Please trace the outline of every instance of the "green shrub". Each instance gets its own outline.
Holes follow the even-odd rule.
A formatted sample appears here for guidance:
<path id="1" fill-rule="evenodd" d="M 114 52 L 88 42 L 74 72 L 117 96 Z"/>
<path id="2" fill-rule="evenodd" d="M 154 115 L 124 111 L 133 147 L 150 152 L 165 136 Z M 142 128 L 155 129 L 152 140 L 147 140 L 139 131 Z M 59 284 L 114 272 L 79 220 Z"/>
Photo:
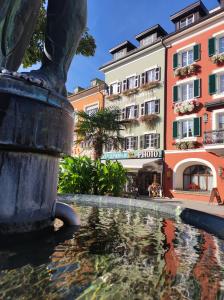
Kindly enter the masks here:
<path id="1" fill-rule="evenodd" d="M 86 194 L 106 195 L 119 196 L 123 192 L 125 184 L 127 180 L 127 175 L 126 171 L 120 163 L 116 162 L 106 161 L 105 164 L 98 160 L 94 161 L 87 157 L 68 157 L 61 160 L 60 167 L 59 177 L 58 192 L 61 193 Z"/>

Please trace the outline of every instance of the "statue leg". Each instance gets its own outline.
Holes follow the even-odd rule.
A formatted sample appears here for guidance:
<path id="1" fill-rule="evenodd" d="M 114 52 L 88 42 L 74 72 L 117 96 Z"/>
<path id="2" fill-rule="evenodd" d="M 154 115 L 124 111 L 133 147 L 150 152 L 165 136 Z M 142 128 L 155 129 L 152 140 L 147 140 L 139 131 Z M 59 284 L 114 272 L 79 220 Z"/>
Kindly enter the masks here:
<path id="1" fill-rule="evenodd" d="M 31 72 L 34 76 L 44 80 L 48 83 L 49 87 L 61 94 L 65 96 L 67 95 L 65 85 L 67 78 L 67 73 L 70 65 L 79 43 L 82 34 L 85 28 L 86 24 L 87 0 L 48 0 L 47 21 L 47 26 L 45 42 L 45 48 L 41 70 Z"/>
<path id="2" fill-rule="evenodd" d="M 1 66 L 12 71 L 16 71 L 19 67 L 21 63 L 26 49 L 29 43 L 31 37 L 34 30 L 40 7 L 41 1 L 39 0 L 16 0 L 18 1 L 10 0 L 5 1 L 1 0 L 5 6 L 4 13 L 2 16 L 0 33 L 1 39 Z M 6 6 L 5 2 L 9 2 Z"/>

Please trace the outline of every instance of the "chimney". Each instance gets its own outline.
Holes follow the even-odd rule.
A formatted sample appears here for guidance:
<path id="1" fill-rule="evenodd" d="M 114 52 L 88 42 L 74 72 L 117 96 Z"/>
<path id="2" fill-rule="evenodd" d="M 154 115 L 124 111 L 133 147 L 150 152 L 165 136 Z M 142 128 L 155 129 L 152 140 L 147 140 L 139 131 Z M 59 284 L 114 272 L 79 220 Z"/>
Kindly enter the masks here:
<path id="1" fill-rule="evenodd" d="M 74 89 L 74 94 L 78 94 L 80 92 L 84 90 L 84 88 L 83 88 L 79 86 Z"/>
<path id="2" fill-rule="evenodd" d="M 224 0 L 218 0 L 218 1 L 220 4 L 221 8 L 224 8 Z"/>

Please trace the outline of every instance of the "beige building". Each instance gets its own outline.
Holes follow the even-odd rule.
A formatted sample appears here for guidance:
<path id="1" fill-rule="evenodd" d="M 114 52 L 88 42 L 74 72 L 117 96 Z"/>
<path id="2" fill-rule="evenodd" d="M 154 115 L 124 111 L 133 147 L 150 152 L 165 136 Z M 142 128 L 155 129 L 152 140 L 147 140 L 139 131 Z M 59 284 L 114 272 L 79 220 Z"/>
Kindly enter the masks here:
<path id="1" fill-rule="evenodd" d="M 146 194 L 148 185 L 155 181 L 162 184 L 162 174 L 163 164 L 162 160 L 164 147 L 164 108 L 165 88 L 164 84 L 165 80 L 165 58 L 166 50 L 161 39 L 168 33 L 159 25 L 153 27 L 137 35 L 136 39 L 139 43 L 138 47 L 127 41 L 110 50 L 110 52 L 113 56 L 113 60 L 100 68 L 105 73 L 105 81 L 108 86 L 108 95 L 105 99 L 105 107 L 115 106 L 120 108 L 121 120 L 127 120 L 128 124 L 128 128 L 122 134 L 124 138 L 123 150 L 115 151 L 109 144 L 102 159 L 118 159 L 128 171 L 130 179 L 130 188 L 138 186 L 140 194 Z"/>

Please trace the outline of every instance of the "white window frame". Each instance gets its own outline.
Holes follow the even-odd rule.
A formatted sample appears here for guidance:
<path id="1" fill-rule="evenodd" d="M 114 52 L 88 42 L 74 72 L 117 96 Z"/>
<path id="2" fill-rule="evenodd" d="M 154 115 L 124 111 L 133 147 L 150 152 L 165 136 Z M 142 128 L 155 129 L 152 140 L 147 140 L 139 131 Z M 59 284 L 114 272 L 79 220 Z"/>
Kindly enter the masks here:
<path id="1" fill-rule="evenodd" d="M 223 37 L 224 40 L 224 35 L 219 35 L 221 36 L 216 37 L 216 45 L 217 53 L 220 54 L 224 54 L 224 48 L 222 52 L 220 52 L 220 41 Z"/>
<path id="2" fill-rule="evenodd" d="M 113 56 L 114 60 L 117 60 L 125 56 L 127 52 L 127 50 L 125 49 L 123 49 L 119 51 L 114 53 Z"/>
<path id="3" fill-rule="evenodd" d="M 179 84 L 178 87 L 178 102 L 190 101 L 194 99 L 194 81 L 192 80 L 187 82 L 186 82 L 182 84 Z M 187 98 L 185 99 L 183 99 L 183 87 L 185 86 L 189 87 L 187 89 Z M 192 85 L 192 97 L 190 97 L 190 90 L 189 86 Z"/>
<path id="4" fill-rule="evenodd" d="M 144 108 L 144 115 L 146 115 L 146 106 L 149 102 L 150 104 L 150 113 L 148 109 L 147 115 L 154 114 L 159 114 L 160 112 L 160 99 L 154 99 L 152 100 L 148 100 L 144 102 L 145 107 Z M 152 112 L 151 106 L 152 102 L 156 102 L 154 103 L 158 102 L 158 112 L 154 111 L 156 112 Z M 154 104 L 154 107 L 156 107 L 156 104 Z"/>
<path id="5" fill-rule="evenodd" d="M 155 34 L 152 34 L 142 39 L 140 43 L 141 47 L 143 47 L 149 45 L 153 43 L 157 40 L 157 33 L 153 33 Z"/>
<path id="6" fill-rule="evenodd" d="M 125 147 L 126 149 L 126 151 L 135 150 L 134 148 L 135 138 L 137 137 L 133 136 L 129 136 L 125 137 L 125 144 L 128 139 L 128 147 L 127 148 Z M 138 144 L 137 147 L 138 149 Z M 127 144 L 125 145 L 126 146 Z"/>
<path id="7" fill-rule="evenodd" d="M 185 67 L 190 65 L 194 63 L 194 57 L 193 48 L 189 48 L 187 49 L 182 51 L 178 53 L 180 64 L 178 64 L 182 67 Z M 186 65 L 183 64 L 183 54 L 186 53 L 187 53 Z M 189 60 L 190 56 L 189 54 L 191 50 L 192 54 L 192 59 L 191 63 Z"/>
<path id="8" fill-rule="evenodd" d="M 136 87 L 136 75 L 132 75 L 134 76 L 130 76 L 126 78 L 127 82 L 128 89 L 135 89 Z M 132 81 L 132 85 L 134 85 L 130 87 L 130 80 Z"/>
<path id="9" fill-rule="evenodd" d="M 146 133 L 148 134 L 144 134 L 144 145 L 144 149 L 157 149 L 159 148 L 159 144 L 160 134 L 154 133 Z M 147 147 L 145 147 L 146 145 L 146 138 L 149 137 L 149 146 Z M 157 140 L 157 146 L 156 144 L 155 140 L 156 142 Z M 154 145 L 152 145 L 153 143 L 154 140 Z"/>
<path id="10" fill-rule="evenodd" d="M 193 15 L 192 13 L 191 15 L 186 17 L 182 19 L 181 18 L 179 25 L 180 23 L 180 29 L 182 29 L 190 25 L 190 24 L 194 23 L 195 17 L 194 13 Z M 183 26 L 181 25 L 182 23 L 180 22 L 185 21 L 185 24 Z M 189 21 L 192 17 L 192 22 L 189 22 Z"/>
<path id="11" fill-rule="evenodd" d="M 212 130 L 218 130 L 218 125 L 217 127 L 218 123 L 218 115 L 220 114 L 224 114 L 224 108 L 222 109 L 213 110 L 212 115 Z"/>
<path id="12" fill-rule="evenodd" d="M 218 75 L 217 73 L 217 77 L 218 83 L 217 81 L 218 89 L 218 94 L 220 95 L 224 94 L 224 82 L 223 85 L 223 91 L 221 91 L 221 78 L 222 76 L 224 81 L 224 73 L 219 73 Z"/>
<path id="13" fill-rule="evenodd" d="M 194 134 L 194 118 L 190 117 L 192 118 L 184 118 L 177 120 L 178 122 L 178 140 L 186 140 L 195 139 Z M 183 123 L 186 122 L 190 122 L 191 121 L 193 123 L 192 136 L 189 136 L 189 130 L 190 128 L 189 123 L 186 124 L 188 124 L 187 127 L 187 135 L 185 138 L 183 135 Z M 181 135 L 180 132 L 180 128 L 181 130 Z M 181 124 L 181 129 L 180 127 Z"/>

